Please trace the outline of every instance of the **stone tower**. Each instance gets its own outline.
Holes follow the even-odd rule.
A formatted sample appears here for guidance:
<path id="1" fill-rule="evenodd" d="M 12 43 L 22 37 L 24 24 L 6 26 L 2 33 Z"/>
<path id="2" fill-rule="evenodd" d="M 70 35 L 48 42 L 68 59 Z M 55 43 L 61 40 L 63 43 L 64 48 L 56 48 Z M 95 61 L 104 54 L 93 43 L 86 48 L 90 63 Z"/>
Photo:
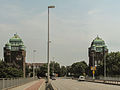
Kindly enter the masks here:
<path id="1" fill-rule="evenodd" d="M 9 42 L 5 44 L 4 51 L 4 61 L 10 65 L 14 65 L 15 66 L 19 69 L 22 69 L 24 74 L 24 78 L 25 76 L 25 62 L 26 52 L 24 44 L 21 38 L 16 34 L 14 34 L 14 35 L 10 40 L 9 38 Z"/>
<path id="2" fill-rule="evenodd" d="M 105 44 L 104 40 L 103 40 L 97 36 L 92 42 L 90 47 L 88 48 L 89 60 L 89 66 L 97 66 L 101 64 L 103 64 L 104 55 L 109 52 L 108 51 L 106 44 L 105 46 Z"/>

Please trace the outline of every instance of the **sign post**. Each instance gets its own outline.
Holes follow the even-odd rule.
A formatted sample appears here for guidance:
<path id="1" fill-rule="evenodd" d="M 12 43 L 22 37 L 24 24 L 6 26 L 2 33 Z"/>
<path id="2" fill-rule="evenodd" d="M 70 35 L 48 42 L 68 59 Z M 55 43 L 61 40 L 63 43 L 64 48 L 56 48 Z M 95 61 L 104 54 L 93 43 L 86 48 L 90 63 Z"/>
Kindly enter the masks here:
<path id="1" fill-rule="evenodd" d="M 95 78 L 94 74 L 95 75 L 96 66 L 94 67 L 91 66 L 91 68 L 93 76 L 93 81 Z"/>

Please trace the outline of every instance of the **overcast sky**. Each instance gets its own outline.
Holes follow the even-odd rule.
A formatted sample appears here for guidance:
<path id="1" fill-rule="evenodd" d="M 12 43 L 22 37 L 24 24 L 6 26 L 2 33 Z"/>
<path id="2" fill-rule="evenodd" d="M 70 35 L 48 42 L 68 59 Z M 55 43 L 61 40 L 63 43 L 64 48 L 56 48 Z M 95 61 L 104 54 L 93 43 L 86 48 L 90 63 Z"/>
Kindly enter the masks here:
<path id="1" fill-rule="evenodd" d="M 3 48 L 4 46 L 13 35 L 17 32 L 18 34 L 23 40 L 26 47 L 27 54 L 26 61 L 28 62 L 32 62 L 33 58 L 33 50 L 36 50 L 35 57 L 35 62 L 47 62 L 47 29 L 48 5 L 54 5 L 57 7 L 54 9 L 50 9 L 50 41 L 51 39 L 50 48 L 50 59 L 52 60 L 53 56 L 55 61 L 56 61 L 62 65 L 70 65 L 75 62 L 84 60 L 88 63 L 88 47 L 90 47 L 90 45 L 93 39 L 98 35 L 104 40 L 105 40 L 107 47 L 108 45 L 109 52 L 114 51 L 119 51 L 120 47 L 120 40 L 119 42 L 120 34 L 120 0 L 0 0 L 0 57 L 3 58 Z"/>

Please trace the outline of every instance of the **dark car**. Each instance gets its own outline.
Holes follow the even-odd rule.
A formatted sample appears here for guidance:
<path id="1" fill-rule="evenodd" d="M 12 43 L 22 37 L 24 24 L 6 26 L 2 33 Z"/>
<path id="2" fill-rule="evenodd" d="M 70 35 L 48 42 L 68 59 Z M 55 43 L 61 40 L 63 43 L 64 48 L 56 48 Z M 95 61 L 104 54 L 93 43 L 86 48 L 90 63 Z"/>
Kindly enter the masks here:
<path id="1" fill-rule="evenodd" d="M 56 78 L 55 77 L 51 77 L 52 80 L 56 80 Z"/>

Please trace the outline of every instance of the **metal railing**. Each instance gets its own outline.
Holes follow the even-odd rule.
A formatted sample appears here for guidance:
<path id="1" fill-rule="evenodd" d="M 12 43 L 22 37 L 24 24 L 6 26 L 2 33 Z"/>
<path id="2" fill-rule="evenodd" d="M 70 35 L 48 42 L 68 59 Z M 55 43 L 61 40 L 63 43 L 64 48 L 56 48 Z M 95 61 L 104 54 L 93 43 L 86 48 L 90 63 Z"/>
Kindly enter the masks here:
<path id="1" fill-rule="evenodd" d="M 86 80 L 87 81 L 97 82 L 102 83 L 111 84 L 116 85 L 120 85 L 120 77 L 97 77 L 94 79 L 91 78 L 93 77 L 87 77 Z"/>
<path id="2" fill-rule="evenodd" d="M 113 81 L 120 81 L 120 77 L 100 77 L 100 80 Z"/>
<path id="3" fill-rule="evenodd" d="M 5 89 L 6 89 L 18 86 L 32 81 L 37 80 L 37 78 L 0 78 L 0 90 Z"/>

